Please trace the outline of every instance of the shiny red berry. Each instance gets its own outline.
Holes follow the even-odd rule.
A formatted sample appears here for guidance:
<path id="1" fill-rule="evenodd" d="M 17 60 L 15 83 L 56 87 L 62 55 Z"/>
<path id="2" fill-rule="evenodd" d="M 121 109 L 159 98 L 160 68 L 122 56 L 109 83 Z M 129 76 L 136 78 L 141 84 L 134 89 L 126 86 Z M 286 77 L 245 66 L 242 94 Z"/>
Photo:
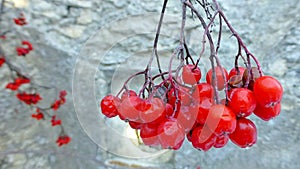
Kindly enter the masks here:
<path id="1" fill-rule="evenodd" d="M 6 61 L 4 57 L 0 57 L 0 68 Z"/>
<path id="2" fill-rule="evenodd" d="M 158 138 L 157 127 L 158 126 L 153 125 L 145 124 L 141 127 L 140 131 L 140 135 L 142 139 L 144 144 L 150 146 L 158 146 L 160 143 Z"/>
<path id="3" fill-rule="evenodd" d="M 207 98 L 204 98 L 200 100 L 198 108 L 199 108 L 197 118 L 197 122 L 201 124 L 205 124 L 206 121 L 211 107 L 212 107 L 213 104 L 211 99 Z"/>
<path id="4" fill-rule="evenodd" d="M 161 123 L 158 127 L 158 137 L 162 148 L 169 148 L 173 149 L 174 148 L 178 149 L 178 145 L 180 147 L 185 137 L 185 133 L 184 129 L 176 119 L 167 119 L 167 120 Z"/>
<path id="5" fill-rule="evenodd" d="M 119 114 L 118 111 L 117 107 L 120 103 L 120 99 L 112 95 L 108 95 L 104 97 L 101 101 L 100 105 L 102 114 L 104 114 L 106 116 L 110 118 L 113 117 L 117 116 Z"/>
<path id="6" fill-rule="evenodd" d="M 211 85 L 207 83 L 201 83 L 197 84 L 192 94 L 193 99 L 198 101 L 201 100 L 205 98 L 213 99 L 214 96 L 212 95 L 214 94 L 213 89 Z"/>
<path id="7" fill-rule="evenodd" d="M 215 67 L 216 77 L 217 82 L 216 85 L 218 90 L 220 90 L 224 89 L 226 83 L 229 78 L 228 79 L 228 74 L 225 68 Z M 206 77 L 206 79 L 207 83 L 212 84 L 212 79 L 213 81 L 212 77 L 213 79 L 212 69 L 211 69 L 207 72 Z M 223 75 L 224 73 L 225 78 L 224 80 L 222 73 Z"/>
<path id="8" fill-rule="evenodd" d="M 184 83 L 189 84 L 196 84 L 201 78 L 201 71 L 199 67 L 191 64 L 190 64 L 183 66 L 182 75 L 182 79 Z"/>
<path id="9" fill-rule="evenodd" d="M 261 106 L 267 107 L 271 107 L 280 102 L 282 98 L 283 93 L 283 89 L 279 81 L 274 78 L 270 76 L 263 76 L 255 80 L 253 91 L 254 89 L 254 94 L 257 101 Z"/>
<path id="10" fill-rule="evenodd" d="M 254 109 L 254 114 L 260 118 L 265 121 L 268 121 L 275 117 L 279 115 L 281 110 L 281 103 L 279 103 L 275 105 L 270 107 L 265 107 L 258 104 L 256 107 L 255 111 Z"/>
<path id="11" fill-rule="evenodd" d="M 193 147 L 199 150 L 207 151 L 214 146 L 216 139 L 217 138 L 215 134 L 209 129 L 205 126 L 197 126 L 197 127 L 193 129 L 192 133 L 191 138 L 190 137 Z"/>
<path id="12" fill-rule="evenodd" d="M 121 103 L 118 110 L 120 115 L 121 120 L 122 119 L 124 118 L 127 120 L 137 122 L 141 122 L 140 117 L 140 113 L 147 110 L 151 107 L 151 104 L 149 103 L 137 96 L 132 96 L 125 98 Z"/>
<path id="13" fill-rule="evenodd" d="M 189 89 L 182 87 L 178 87 L 180 88 L 171 88 L 167 93 L 168 99 L 168 103 L 172 105 L 174 107 L 175 107 L 176 101 L 176 95 L 178 99 L 178 103 L 177 104 L 189 105 L 191 102 L 191 94 Z"/>
<path id="14" fill-rule="evenodd" d="M 149 103 L 145 103 L 150 105 L 150 108 L 146 108 L 146 110 L 144 111 L 140 111 L 140 113 L 139 115 L 142 123 L 149 123 L 162 118 L 164 114 L 163 115 L 165 108 L 164 103 L 161 99 L 157 98 L 152 98 L 154 99 L 149 100 L 145 101 Z"/>
<path id="15" fill-rule="evenodd" d="M 206 122 L 207 125 L 210 130 L 214 131 L 215 134 L 219 136 L 220 135 L 232 133 L 235 130 L 236 126 L 236 117 L 232 110 L 226 106 L 221 104 L 215 104 L 217 105 L 213 105 L 210 110 Z"/>
<path id="16" fill-rule="evenodd" d="M 130 121 L 128 122 L 131 128 L 134 129 L 139 129 L 145 124 L 137 122 Z M 125 118 L 124 119 L 125 121 Z"/>
<path id="17" fill-rule="evenodd" d="M 222 136 L 218 136 L 216 139 L 214 146 L 216 148 L 222 148 L 223 147 L 228 143 L 229 139 L 228 135 L 220 135 Z"/>
<path id="18" fill-rule="evenodd" d="M 234 88 L 230 93 L 229 99 L 228 106 L 238 117 L 246 117 L 250 115 L 254 110 L 256 106 L 256 102 L 255 97 L 252 91 L 248 89 L 244 88 Z"/>
<path id="19" fill-rule="evenodd" d="M 241 118 L 237 120 L 236 130 L 233 133 L 229 135 L 230 140 L 235 144 L 242 148 L 250 147 L 257 142 L 257 130 L 255 124 L 250 120 L 245 118 Z"/>

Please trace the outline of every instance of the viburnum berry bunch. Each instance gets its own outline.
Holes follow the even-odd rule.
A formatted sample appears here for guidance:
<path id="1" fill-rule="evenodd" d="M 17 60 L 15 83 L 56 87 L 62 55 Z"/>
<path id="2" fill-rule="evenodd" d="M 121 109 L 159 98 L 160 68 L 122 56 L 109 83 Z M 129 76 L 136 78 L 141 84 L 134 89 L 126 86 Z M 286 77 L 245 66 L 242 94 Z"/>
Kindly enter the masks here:
<path id="1" fill-rule="evenodd" d="M 13 56 L 9 58 L 4 52 L 4 51 L 0 42 L 0 68 L 3 69 L 8 68 L 11 79 L 11 81 L 6 85 L 6 89 L 17 93 L 15 95 L 18 100 L 29 106 L 36 112 L 30 115 L 32 118 L 38 120 L 48 120 L 52 126 L 59 126 L 60 130 L 60 133 L 56 141 L 57 145 L 60 146 L 67 144 L 71 141 L 71 137 L 67 135 L 62 124 L 62 120 L 58 118 L 56 111 L 66 102 L 66 98 L 67 92 L 64 90 L 60 91 L 59 95 L 59 99 L 55 100 L 54 102 L 49 104 L 49 107 L 40 107 L 39 104 L 43 99 L 37 89 L 42 87 L 46 89 L 50 87 L 44 87 L 33 82 L 32 78 L 25 74 L 21 69 L 14 65 L 14 64 L 10 61 L 14 59 Z M 27 40 L 21 41 L 22 46 L 15 49 L 17 56 L 21 56 L 26 57 L 34 50 L 33 45 Z M 11 20 L 17 26 L 24 26 L 28 24 L 24 14 L 22 12 L 20 16 Z M 9 40 L 9 37 L 5 35 L 13 30 L 4 32 L 0 32 L 0 41 L 5 41 Z M 4 3 L 7 1 L 2 1 L 0 15 L 0 21 L 2 21 L 1 18 L 3 11 Z M 0 31 L 3 31 L 2 27 Z"/>
<path id="2" fill-rule="evenodd" d="M 162 70 L 157 50 L 157 46 L 163 19 L 168 0 L 165 0 L 163 6 L 161 15 L 157 30 L 153 48 L 153 53 L 145 69 L 131 76 L 127 79 L 117 95 L 108 95 L 103 98 L 100 103 L 101 113 L 110 118 L 118 116 L 122 120 L 129 123 L 130 127 L 139 131 L 139 134 L 144 144 L 150 146 L 157 146 L 176 150 L 180 148 L 185 138 L 192 143 L 193 147 L 200 150 L 207 151 L 212 147 L 221 148 L 225 146 L 229 140 L 241 148 L 249 147 L 256 143 L 257 139 L 257 129 L 253 121 L 248 118 L 250 115 L 254 114 L 263 120 L 267 121 L 279 115 L 280 111 L 280 104 L 283 93 L 283 89 L 279 81 L 273 77 L 264 75 L 258 60 L 247 48 L 242 39 L 229 22 L 216 0 L 211 3 L 205 0 L 193 2 L 189 0 L 182 1 L 182 14 L 179 44 L 170 58 L 170 61 L 167 72 Z M 202 42 L 201 44 L 202 48 L 196 61 L 190 54 L 187 42 L 185 40 L 185 27 L 187 8 L 191 10 L 194 16 L 198 18 L 204 31 Z M 222 66 L 218 57 L 218 51 L 221 46 L 221 42 L 223 22 L 238 42 L 237 51 L 237 55 L 233 57 L 234 65 L 232 69 L 228 71 Z M 202 72 L 203 70 L 199 65 L 204 54 L 206 39 L 209 41 L 210 53 L 209 59 L 211 63 L 211 69 L 206 72 Z M 135 90 L 128 88 L 128 83 L 137 76 L 144 76 L 145 81 L 139 90 Z M 156 74 L 151 69 L 152 62 L 156 58 L 159 72 Z M 219 24 L 219 29 L 215 38 L 212 33 L 211 27 Z M 196 4 L 204 10 L 207 18 L 205 19 L 196 8 Z M 176 68 L 171 67 L 177 55 L 180 63 Z M 244 66 L 239 65 L 240 62 L 244 62 Z M 223 98 L 220 97 L 223 92 Z"/>

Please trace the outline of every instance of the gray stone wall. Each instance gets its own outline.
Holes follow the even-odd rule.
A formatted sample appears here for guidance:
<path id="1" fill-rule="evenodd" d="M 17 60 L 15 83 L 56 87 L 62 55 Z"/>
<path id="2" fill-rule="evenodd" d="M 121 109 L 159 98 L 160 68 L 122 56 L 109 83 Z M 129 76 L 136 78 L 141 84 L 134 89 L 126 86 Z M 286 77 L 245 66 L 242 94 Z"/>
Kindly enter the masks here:
<path id="1" fill-rule="evenodd" d="M 16 8 L 7 7 L 8 12 L 4 14 L 5 21 L 0 26 L 9 29 L 11 19 L 17 15 L 19 11 L 23 10 L 30 24 L 22 29 L 16 28 L 16 32 L 10 33 L 11 37 L 17 36 L 31 40 L 36 50 L 25 59 L 17 59 L 16 63 L 26 72 L 42 85 L 51 86 L 68 91 L 67 103 L 61 108 L 59 116 L 63 121 L 67 131 L 73 139 L 69 145 L 59 148 L 55 144 L 55 140 L 59 131 L 46 122 L 38 122 L 30 118 L 31 109 L 19 103 L 14 97 L 12 93 L 4 89 L 5 83 L 8 79 L 5 70 L 1 70 L 0 97 L 0 169 L 20 168 L 31 169 L 35 168 L 58 169 L 92 169 L 109 168 L 104 162 L 108 155 L 90 139 L 81 127 L 74 108 L 72 94 L 72 81 L 75 69 L 76 60 L 87 39 L 101 30 L 103 34 L 95 44 L 91 44 L 91 50 L 106 50 L 115 45 L 100 63 L 95 81 L 98 87 L 96 91 L 98 97 L 110 91 L 111 76 L 118 65 L 129 64 L 127 59 L 135 52 L 147 51 L 151 47 L 154 33 L 137 35 L 142 31 L 151 32 L 155 30 L 159 12 L 162 4 L 162 0 L 124 0 L 120 1 L 116 0 L 12 0 Z M 283 85 L 285 92 L 282 105 L 282 111 L 279 117 L 267 123 L 253 117 L 258 127 L 259 135 L 257 144 L 249 149 L 241 149 L 230 143 L 225 148 L 211 150 L 205 153 L 193 149 L 189 143 L 184 143 L 182 150 L 176 151 L 172 163 L 174 168 L 195 168 L 200 165 L 202 169 L 217 169 L 224 168 L 237 169 L 244 168 L 293 169 L 300 168 L 300 163 L 298 159 L 300 155 L 300 126 L 298 112 L 300 108 L 300 18 L 300 2 L 296 0 L 272 0 L 242 0 L 238 1 L 230 0 L 219 1 L 223 9 L 232 24 L 242 37 L 251 51 L 255 54 L 262 63 L 265 74 L 275 76 Z M 181 9 L 179 0 L 171 1 L 167 9 L 168 19 L 165 23 L 162 32 L 170 37 L 160 39 L 160 49 L 169 53 L 177 46 L 173 39 L 178 37 L 179 22 Z M 235 42 L 225 30 L 220 56 L 225 67 L 230 68 L 233 64 L 233 60 L 228 58 L 236 52 Z M 197 35 L 197 22 L 189 19 L 187 39 L 197 54 L 201 36 Z M 115 23 L 119 23 L 134 16 L 138 17 L 125 27 L 109 27 Z M 2 44 L 10 55 L 14 52 L 11 46 L 16 46 L 16 42 L 12 41 Z M 137 69 L 142 67 L 146 62 L 144 58 L 132 58 Z M 46 99 L 55 97 L 55 91 L 45 91 L 41 90 Z M 116 45 L 112 43 L 119 37 L 126 38 Z M 157 17 L 149 18 L 139 17 L 150 14 Z M 135 36 L 129 38 L 127 29 Z M 46 104 L 51 100 L 44 100 L 42 104 Z"/>

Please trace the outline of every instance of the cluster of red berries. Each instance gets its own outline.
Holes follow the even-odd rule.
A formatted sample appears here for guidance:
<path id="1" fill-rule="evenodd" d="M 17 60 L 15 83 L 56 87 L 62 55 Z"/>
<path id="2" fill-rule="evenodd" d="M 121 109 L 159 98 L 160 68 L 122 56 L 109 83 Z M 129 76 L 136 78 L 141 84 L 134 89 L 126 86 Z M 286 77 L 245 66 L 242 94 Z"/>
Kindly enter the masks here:
<path id="1" fill-rule="evenodd" d="M 70 137 L 67 135 L 61 135 L 63 136 L 59 136 L 57 140 L 56 139 L 56 143 L 59 145 L 57 146 L 61 146 L 69 143 L 70 141 L 71 143 L 71 137 Z"/>
<path id="2" fill-rule="evenodd" d="M 56 142 L 60 146 L 67 144 L 71 141 L 71 138 L 65 134 L 61 119 L 58 119 L 56 112 L 66 101 L 66 97 L 67 93 L 65 90 L 61 91 L 59 95 L 59 99 L 55 100 L 50 107 L 44 108 L 39 107 L 38 104 L 42 99 L 40 95 L 36 90 L 30 79 L 24 75 L 21 71 L 14 66 L 1 50 L 0 57 L 0 68 L 4 64 L 10 69 L 11 76 L 14 80 L 6 85 L 6 88 L 12 91 L 17 91 L 16 97 L 21 101 L 33 108 L 37 109 L 35 113 L 31 114 L 31 117 L 37 120 L 44 120 L 50 117 L 51 119 L 50 121 L 52 126 L 60 126 L 61 132 Z M 26 40 L 22 40 L 22 47 L 17 47 L 16 50 L 18 56 L 25 56 L 30 53 L 33 49 L 32 44 Z M 23 26 L 27 24 L 25 16 L 21 13 L 19 17 L 14 19 L 15 24 L 18 26 Z M 5 35 L 0 33 L 0 39 L 6 40 L 7 38 Z M 19 88 L 25 84 L 29 84 L 29 88 Z M 30 89 L 29 93 L 26 89 Z M 50 109 L 53 112 L 49 112 Z"/>
<path id="3" fill-rule="evenodd" d="M 109 118 L 117 116 L 122 120 L 128 121 L 131 128 L 140 130 L 140 135 L 145 145 L 154 146 L 160 146 L 163 148 L 179 149 L 184 141 L 185 135 L 196 149 L 207 151 L 212 147 L 219 148 L 224 147 L 229 139 L 234 143 L 242 148 L 249 147 L 256 143 L 257 133 L 255 124 L 250 120 L 246 118 L 253 113 L 264 120 L 269 120 L 279 114 L 280 110 L 280 102 L 282 98 L 283 90 L 280 83 L 271 76 L 258 76 L 256 67 L 250 70 L 240 67 L 232 69 L 229 74 L 224 68 L 218 67 L 209 70 L 206 75 L 206 82 L 200 82 L 201 76 L 200 67 L 190 64 L 184 66 L 182 70 L 181 79 L 184 85 L 173 85 L 169 82 L 164 82 L 152 91 L 165 91 L 162 93 L 153 93 L 147 98 L 142 98 L 133 91 L 129 90 L 124 91 L 120 98 L 116 96 L 110 95 L 105 96 L 101 101 L 100 105 L 102 113 Z M 226 87 L 226 97 L 221 101 L 216 100 L 215 96 L 216 92 L 223 90 Z M 215 72 L 215 81 L 212 73 Z"/>
<path id="4" fill-rule="evenodd" d="M 56 100 L 51 106 L 51 108 L 55 111 L 59 109 L 61 105 L 62 105 L 66 102 L 66 98 L 65 98 L 67 94 L 68 93 L 64 90 L 62 91 L 61 91 L 59 96 L 59 100 Z"/>
<path id="5" fill-rule="evenodd" d="M 14 79 L 14 82 L 8 83 L 6 86 L 7 89 L 14 90 L 12 91 L 18 90 L 21 85 L 30 83 L 30 79 L 29 79 L 25 77 L 21 76 L 22 77 L 16 77 L 18 78 Z"/>
<path id="6" fill-rule="evenodd" d="M 29 105 L 33 104 L 37 104 L 41 99 L 42 101 L 42 99 L 39 94 L 35 93 L 31 94 L 25 93 L 27 92 L 23 92 L 21 93 L 17 93 L 16 96 L 19 100 L 24 102 L 25 103 Z"/>
<path id="7" fill-rule="evenodd" d="M 56 115 L 53 115 L 51 119 L 52 126 L 62 125 L 60 124 L 62 123 L 60 119 L 59 118 L 58 120 Z"/>
<path id="8" fill-rule="evenodd" d="M 36 110 L 36 113 L 32 114 L 31 117 L 37 119 L 35 120 L 39 120 L 44 119 L 44 115 L 40 109 L 38 107 Z"/>

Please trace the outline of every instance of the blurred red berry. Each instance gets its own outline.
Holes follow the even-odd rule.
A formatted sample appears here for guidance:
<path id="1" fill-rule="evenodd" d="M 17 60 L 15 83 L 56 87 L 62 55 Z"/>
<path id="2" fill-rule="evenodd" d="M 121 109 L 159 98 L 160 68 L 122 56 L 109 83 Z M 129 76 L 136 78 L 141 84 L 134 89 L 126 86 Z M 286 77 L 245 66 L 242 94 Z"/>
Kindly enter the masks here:
<path id="1" fill-rule="evenodd" d="M 69 136 L 65 135 L 61 136 L 59 136 L 57 140 L 56 139 L 56 143 L 59 145 L 57 146 L 61 146 L 69 143 L 70 141 L 71 143 L 71 138 Z"/>
<path id="2" fill-rule="evenodd" d="M 41 99 L 42 101 L 42 99 L 39 94 L 35 93 L 37 94 L 28 94 L 24 92 L 22 93 L 17 93 L 16 96 L 18 99 L 29 105 L 32 104 L 37 104 Z"/>
<path id="3" fill-rule="evenodd" d="M 162 148 L 166 148 L 177 149 L 181 146 L 185 137 L 185 133 L 184 129 L 176 119 L 167 119 L 167 120 L 162 122 L 158 127 L 158 137 Z"/>
<path id="4" fill-rule="evenodd" d="M 18 89 L 20 85 L 13 82 L 9 83 L 6 85 L 6 88 L 12 90 L 13 91 L 18 90 Z"/>
<path id="5" fill-rule="evenodd" d="M 60 119 L 59 118 L 58 120 L 56 115 L 53 115 L 51 121 L 52 126 L 55 126 L 63 124 L 62 123 Z"/>
<path id="6" fill-rule="evenodd" d="M 23 26 L 27 24 L 26 18 L 25 17 L 23 13 L 20 13 L 20 16 L 17 18 L 15 18 L 13 19 L 16 25 Z"/>
<path id="7" fill-rule="evenodd" d="M 5 57 L 0 57 L 0 67 L 4 64 L 6 60 L 5 61 Z"/>
<path id="8" fill-rule="evenodd" d="M 140 135 L 142 139 L 144 144 L 150 146 L 158 146 L 160 143 L 158 138 L 157 127 L 159 126 L 155 125 L 144 124 L 141 128 L 140 131 Z"/>
<path id="9" fill-rule="evenodd" d="M 39 112 L 39 113 L 32 114 L 31 117 L 36 119 L 39 120 L 43 119 L 44 117 L 44 115 L 43 114 Z"/>

